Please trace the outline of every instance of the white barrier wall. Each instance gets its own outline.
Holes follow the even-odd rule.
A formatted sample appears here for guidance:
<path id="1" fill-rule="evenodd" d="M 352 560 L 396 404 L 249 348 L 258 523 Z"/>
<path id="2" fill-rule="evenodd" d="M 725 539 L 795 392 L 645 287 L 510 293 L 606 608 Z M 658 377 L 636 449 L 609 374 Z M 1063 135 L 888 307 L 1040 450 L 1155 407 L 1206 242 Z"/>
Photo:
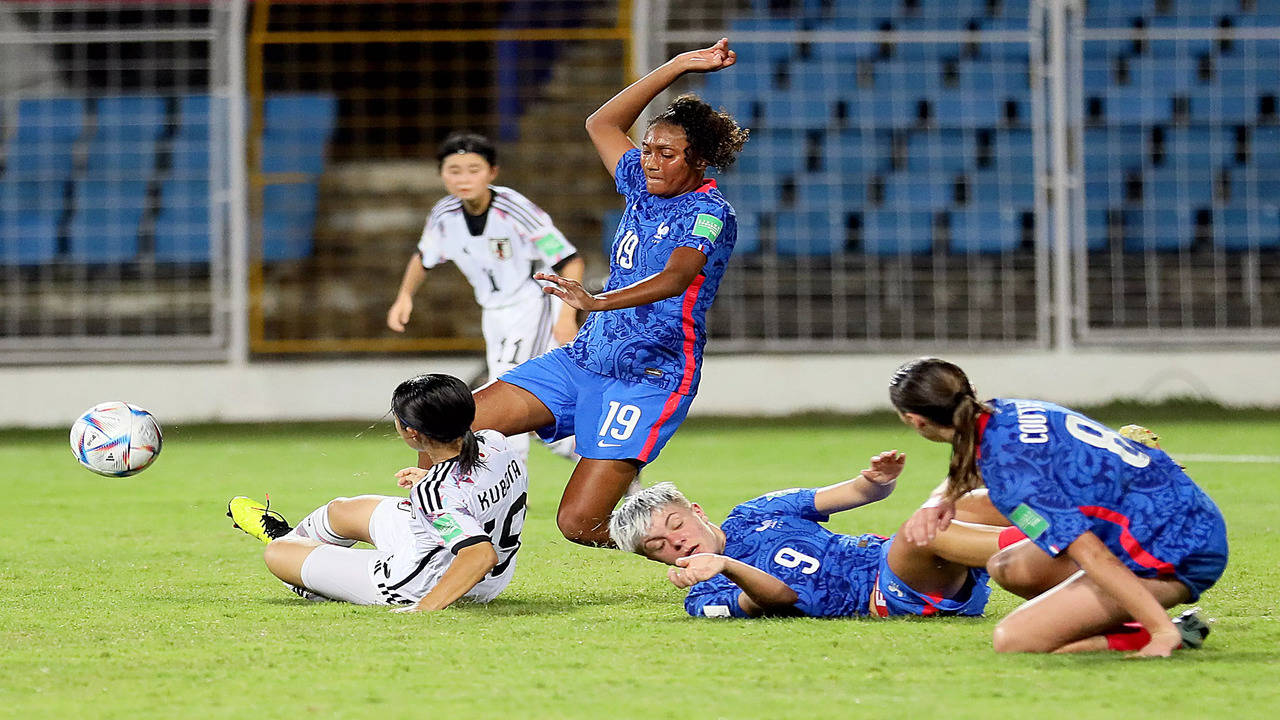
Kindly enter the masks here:
<path id="1" fill-rule="evenodd" d="M 462 357 L 424 360 L 263 363 L 246 365 L 90 366 L 17 367 L 0 370 L 0 427 L 65 427 L 88 406 L 107 400 L 127 400 L 152 410 L 164 422 L 329 420 L 334 419 L 374 420 L 387 413 L 392 389 L 403 379 L 420 372 L 447 372 L 469 380 L 484 370 L 478 358 Z M 1099 404 L 1116 399 L 1156 401 L 1179 396 L 1217 401 L 1228 406 L 1280 407 L 1280 355 L 1273 351 L 1202 352 L 1135 352 L 1091 351 L 1063 355 L 1041 352 L 947 356 L 967 370 L 982 396 L 1036 397 L 1071 405 Z M 710 356 L 705 363 L 702 388 L 692 410 L 695 415 L 783 415 L 808 411 L 859 412 L 888 409 L 886 382 L 894 369 L 910 355 L 754 355 L 750 356 Z"/>

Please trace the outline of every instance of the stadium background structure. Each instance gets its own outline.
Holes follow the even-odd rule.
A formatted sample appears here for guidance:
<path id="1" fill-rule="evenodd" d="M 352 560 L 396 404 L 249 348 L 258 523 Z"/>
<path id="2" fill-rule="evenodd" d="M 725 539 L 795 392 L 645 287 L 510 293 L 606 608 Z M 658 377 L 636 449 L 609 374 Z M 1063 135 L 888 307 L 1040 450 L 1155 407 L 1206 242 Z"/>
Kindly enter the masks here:
<path id="1" fill-rule="evenodd" d="M 105 374 L 126 383 L 144 366 L 154 379 L 151 402 L 192 419 L 359 416 L 370 401 L 314 399 L 339 379 L 356 393 L 425 363 L 474 375 L 479 317 L 458 276 L 435 276 L 407 338 L 391 337 L 380 326 L 397 268 L 439 189 L 429 159 L 436 140 L 461 125 L 501 139 L 505 182 L 543 188 L 536 199 L 583 248 L 607 243 L 617 201 L 607 177 L 595 172 L 581 122 L 610 89 L 679 49 L 727 34 L 741 54 L 739 68 L 681 84 L 732 110 L 754 133 L 740 164 L 720 177 L 743 225 L 737 257 L 711 317 L 711 350 L 734 383 L 768 374 L 782 388 L 765 403 L 710 386 L 693 412 L 767 413 L 875 407 L 856 377 L 909 354 L 966 352 L 998 373 L 1061 380 L 1057 400 L 1095 402 L 1116 396 L 1199 395 L 1231 403 L 1280 404 L 1280 387 L 1244 378 L 1280 339 L 1280 4 L 1272 0 L 1071 0 L 699 1 L 521 0 L 411 3 L 121 2 L 10 4 L 1 15 L 0 49 L 38 74 L 0 92 L 0 360 L 14 369 L 3 383 L 17 397 L 41 397 L 52 383 L 76 390 L 77 363 L 111 363 Z M 815 361 L 840 377 L 827 393 L 811 392 L 806 365 Z M 35 417 L 0 416 L 0 424 L 53 424 L 60 409 L 44 403 Z M 1110 368 L 1132 368 L 1134 382 L 1105 378 Z"/>

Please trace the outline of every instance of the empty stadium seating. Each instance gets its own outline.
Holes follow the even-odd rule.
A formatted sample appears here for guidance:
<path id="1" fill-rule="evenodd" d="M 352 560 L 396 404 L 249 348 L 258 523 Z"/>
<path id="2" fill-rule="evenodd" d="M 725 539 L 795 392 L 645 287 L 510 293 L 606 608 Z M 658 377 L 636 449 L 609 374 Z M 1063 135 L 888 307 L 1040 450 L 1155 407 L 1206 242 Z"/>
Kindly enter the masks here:
<path id="1" fill-rule="evenodd" d="M 754 0 L 732 30 L 770 35 L 738 44 L 740 70 L 708 76 L 706 94 L 753 127 L 753 135 L 737 165 L 723 174 L 722 189 L 738 206 L 742 231 L 738 247 L 782 254 L 931 252 L 1003 253 L 1028 251 L 1035 199 L 1035 156 L 1027 43 L 982 36 L 985 31 L 1026 30 L 1029 3 L 993 0 L 858 2 L 854 0 Z M 1273 0 L 1089 0 L 1086 4 L 1083 56 L 1085 231 L 1089 250 L 1184 251 L 1212 244 L 1227 250 L 1280 247 L 1274 225 L 1276 197 L 1280 197 L 1280 39 L 1234 38 L 1231 28 L 1280 26 L 1280 3 Z M 884 32 L 959 31 L 970 33 L 964 42 L 894 42 Z M 1124 29 L 1126 37 L 1091 38 L 1090 28 Z M 805 194 L 831 192 L 831 202 L 815 208 Z M 832 31 L 862 31 L 864 35 L 843 42 Z M 1169 35 L 1176 28 L 1208 29 L 1210 33 Z M 817 41 L 806 31 L 827 32 Z"/>
<path id="2" fill-rule="evenodd" d="M 197 263 L 210 262 L 211 205 L 210 182 L 214 177 L 213 129 L 224 111 L 216 99 L 202 94 L 174 97 L 122 95 L 87 98 L 26 98 L 17 101 L 14 127 L 0 134 L 0 264 L 33 265 L 59 261 L 93 264 L 115 264 L 141 261 Z M 270 95 L 265 102 L 261 169 L 269 181 L 263 200 L 263 258 L 268 261 L 294 260 L 310 255 L 315 224 L 319 177 L 324 169 L 327 145 L 337 121 L 337 103 L 333 95 Z"/>

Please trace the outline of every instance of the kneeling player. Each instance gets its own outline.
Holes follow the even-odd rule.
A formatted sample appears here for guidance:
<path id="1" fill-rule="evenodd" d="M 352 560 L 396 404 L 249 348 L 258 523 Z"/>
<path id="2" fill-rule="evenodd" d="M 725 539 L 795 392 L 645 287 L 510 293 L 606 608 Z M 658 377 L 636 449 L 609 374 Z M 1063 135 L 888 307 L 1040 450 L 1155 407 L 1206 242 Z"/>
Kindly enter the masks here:
<path id="1" fill-rule="evenodd" d="M 1001 527 L 980 522 L 1004 522 L 980 493 L 965 500 L 958 509 L 959 519 L 924 548 L 874 534 L 852 536 L 835 533 L 820 525 L 830 514 L 869 504 L 890 495 L 906 459 L 894 450 L 873 457 L 870 467 L 851 480 L 824 488 L 777 491 L 736 506 L 721 525 L 711 523 L 698 505 L 690 503 L 671 483 L 660 483 L 629 497 L 610 520 L 610 533 L 619 547 L 673 566 L 667 576 L 676 587 L 691 588 L 684 605 L 691 616 L 748 617 L 791 614 L 824 617 L 871 615 L 981 615 L 990 593 L 984 564 L 997 550 Z"/>
<path id="2" fill-rule="evenodd" d="M 512 577 L 525 514 L 528 482 L 523 459 L 500 433 L 487 430 L 471 433 L 475 407 L 470 391 L 462 381 L 447 375 L 422 375 L 401 383 L 393 397 L 392 409 L 397 430 L 406 443 L 432 462 L 428 468 L 407 468 L 396 474 L 402 487 L 411 488 L 408 498 L 376 496 L 339 498 L 315 510 L 291 530 L 280 515 L 245 497 L 233 498 L 228 513 L 240 529 L 268 543 L 263 557 L 270 571 L 301 595 L 365 605 L 402 605 L 405 612 L 443 609 L 459 598 L 485 603 L 500 594 Z M 371 543 L 375 549 L 352 548 L 357 541 Z"/>

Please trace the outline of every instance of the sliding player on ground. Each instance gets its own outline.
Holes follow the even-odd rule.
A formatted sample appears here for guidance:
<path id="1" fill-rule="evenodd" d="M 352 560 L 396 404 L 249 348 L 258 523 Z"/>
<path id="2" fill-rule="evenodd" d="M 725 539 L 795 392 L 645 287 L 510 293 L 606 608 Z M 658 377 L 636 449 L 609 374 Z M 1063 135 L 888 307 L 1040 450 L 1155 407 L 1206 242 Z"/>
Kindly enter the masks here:
<path id="1" fill-rule="evenodd" d="M 263 555 L 269 571 L 303 597 L 343 601 L 363 605 L 398 605 L 403 612 L 441 610 L 460 598 L 483 603 L 495 598 L 513 577 L 526 510 L 528 482 L 523 458 L 509 446 L 507 439 L 495 431 L 472 432 L 469 427 L 474 415 L 473 396 L 463 381 L 447 375 L 422 375 L 403 382 L 394 392 L 392 408 L 396 429 L 406 443 L 430 459 L 427 467 L 406 468 L 397 474 L 399 486 L 409 488 L 408 498 L 370 495 L 336 499 L 312 512 L 294 528 L 265 504 L 242 497 L 233 498 L 227 511 L 237 527 L 268 544 Z M 375 549 L 355 549 L 356 541 L 372 544 Z"/>
<path id="2" fill-rule="evenodd" d="M 997 550 L 1002 527 L 985 523 L 1004 523 L 980 491 L 960 500 L 957 521 L 925 547 L 874 534 L 850 535 L 834 533 L 821 525 L 830 515 L 881 500 L 892 492 L 906 459 L 902 454 L 892 450 L 872 458 L 870 466 L 853 479 L 824 488 L 783 490 L 737 505 L 718 526 L 669 483 L 660 483 L 629 496 L 611 519 L 611 533 L 621 548 L 672 566 L 667 578 L 678 587 L 690 589 L 684 604 L 689 614 L 698 617 L 756 617 L 764 615 L 798 615 L 828 617 L 917 615 L 922 616 L 982 615 L 990 592 L 984 565 Z"/>

